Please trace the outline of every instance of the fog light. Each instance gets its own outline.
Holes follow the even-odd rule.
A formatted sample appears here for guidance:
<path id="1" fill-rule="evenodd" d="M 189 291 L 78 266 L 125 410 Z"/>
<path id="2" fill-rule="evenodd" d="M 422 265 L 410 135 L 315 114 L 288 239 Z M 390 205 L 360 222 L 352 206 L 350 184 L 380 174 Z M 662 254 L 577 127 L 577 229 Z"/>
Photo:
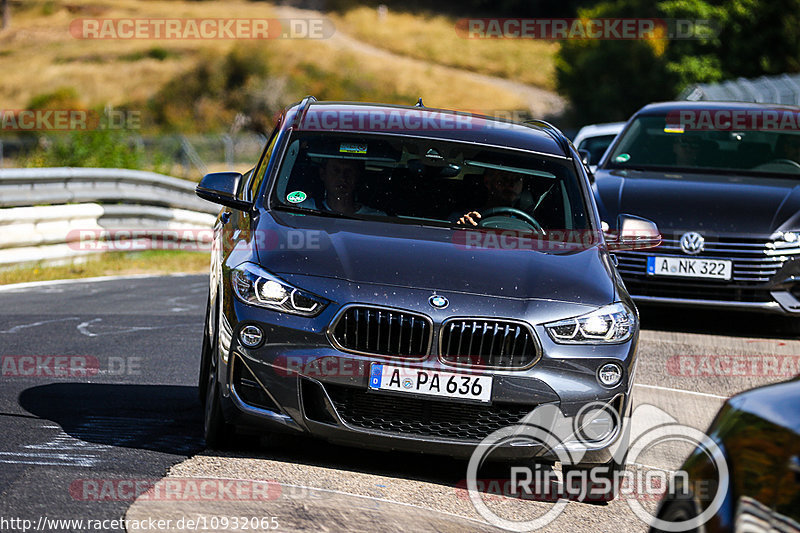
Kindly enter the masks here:
<path id="1" fill-rule="evenodd" d="M 240 330 L 239 337 L 242 344 L 247 347 L 253 348 L 261 344 L 263 337 L 263 332 L 258 326 L 252 325 L 248 325 Z"/>
<path id="2" fill-rule="evenodd" d="M 599 370 L 597 376 L 598 376 L 598 380 L 604 387 L 614 387 L 619 383 L 622 377 L 622 370 L 617 364 L 609 363 L 602 366 Z"/>

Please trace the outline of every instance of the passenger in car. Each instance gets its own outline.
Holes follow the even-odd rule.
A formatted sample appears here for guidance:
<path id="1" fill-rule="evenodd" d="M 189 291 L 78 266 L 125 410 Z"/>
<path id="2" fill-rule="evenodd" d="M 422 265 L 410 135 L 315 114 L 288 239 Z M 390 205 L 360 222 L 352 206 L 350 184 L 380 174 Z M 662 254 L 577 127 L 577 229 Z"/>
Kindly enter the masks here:
<path id="1" fill-rule="evenodd" d="M 300 206 L 314 209 L 325 210 L 347 215 L 387 215 L 383 211 L 367 206 L 356 201 L 355 196 L 356 188 L 363 173 L 363 165 L 360 160 L 335 158 L 324 159 L 321 166 L 319 175 L 324 187 L 324 196 L 318 204 L 314 199 L 310 198 L 303 202 Z"/>

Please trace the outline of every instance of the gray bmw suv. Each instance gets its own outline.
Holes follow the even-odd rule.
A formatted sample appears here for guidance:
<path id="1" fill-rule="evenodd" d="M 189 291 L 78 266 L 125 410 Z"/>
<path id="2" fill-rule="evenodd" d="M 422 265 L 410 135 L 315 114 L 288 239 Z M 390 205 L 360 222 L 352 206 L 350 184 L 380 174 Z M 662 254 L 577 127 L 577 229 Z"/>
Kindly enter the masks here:
<path id="1" fill-rule="evenodd" d="M 612 239 L 603 234 L 585 168 L 568 139 L 545 122 L 516 123 L 422 107 L 318 102 L 310 97 L 282 113 L 255 168 L 246 174 L 216 173 L 203 177 L 196 194 L 223 206 L 216 225 L 199 385 L 205 408 L 205 438 L 210 446 L 222 446 L 241 428 L 309 435 L 352 446 L 469 456 L 480 441 L 498 429 L 517 423 L 538 406 L 552 404 L 566 417 L 585 416 L 589 404 L 596 406 L 577 432 L 588 451 L 578 466 L 620 466 L 609 449 L 624 439 L 623 420 L 630 409 L 637 350 L 638 315 L 609 254 L 610 249 L 653 246 L 661 240 L 654 225 L 646 220 L 620 216 L 621 232 Z M 533 446 L 497 448 L 496 457 L 545 456 L 551 452 Z"/>

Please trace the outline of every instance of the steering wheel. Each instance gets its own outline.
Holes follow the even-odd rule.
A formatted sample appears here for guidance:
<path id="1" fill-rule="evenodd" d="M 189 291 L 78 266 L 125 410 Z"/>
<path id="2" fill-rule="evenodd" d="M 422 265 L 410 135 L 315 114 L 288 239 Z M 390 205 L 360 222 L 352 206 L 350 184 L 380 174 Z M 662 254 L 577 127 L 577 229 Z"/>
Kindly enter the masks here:
<path id="1" fill-rule="evenodd" d="M 776 165 L 791 166 L 799 170 L 800 170 L 800 163 L 790 159 L 783 158 L 771 160 L 767 162 L 757 166 L 754 170 L 769 170 L 772 166 Z"/>
<path id="2" fill-rule="evenodd" d="M 547 235 L 542 226 L 529 214 L 519 209 L 512 207 L 494 207 L 480 212 L 481 218 L 478 226 L 484 228 L 517 229 L 522 229 L 524 228 L 503 227 L 504 225 L 496 218 L 503 217 L 508 217 L 517 218 L 531 227 L 543 235 Z"/>

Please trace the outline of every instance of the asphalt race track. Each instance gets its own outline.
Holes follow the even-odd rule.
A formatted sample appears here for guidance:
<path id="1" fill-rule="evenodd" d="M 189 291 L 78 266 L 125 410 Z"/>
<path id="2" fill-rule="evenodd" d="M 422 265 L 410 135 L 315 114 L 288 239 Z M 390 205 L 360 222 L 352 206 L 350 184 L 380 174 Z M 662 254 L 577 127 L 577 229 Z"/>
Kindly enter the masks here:
<path id="1" fill-rule="evenodd" d="M 207 520 L 193 529 L 209 530 L 234 531 L 219 520 L 229 517 L 254 518 L 247 530 L 327 530 L 496 531 L 477 513 L 464 491 L 456 488 L 465 478 L 466 463 L 445 458 L 355 450 L 306 439 L 280 438 L 244 439 L 236 448 L 225 453 L 204 449 L 201 433 L 202 415 L 195 388 L 207 282 L 205 276 L 172 276 L 61 283 L 0 288 L 0 352 L 3 368 L 0 392 L 0 517 L 31 520 L 41 531 L 90 531 L 76 525 L 62 527 L 47 520 L 170 519 L 171 523 L 159 530 L 185 530 L 187 518 Z M 703 431 L 726 397 L 757 385 L 786 379 L 796 372 L 800 343 L 782 334 L 782 321 L 769 315 L 643 308 L 636 402 L 647 407 L 634 416 L 634 430 L 671 419 Z M 271 481 L 269 499 L 199 501 L 190 497 L 143 497 L 134 503 L 136 482 L 148 487 L 167 474 L 185 485 L 191 479 L 248 480 L 249 485 Z M 605 505 L 570 502 L 562 514 L 541 531 L 646 531 L 646 527 L 632 512 L 624 497 Z M 494 498 L 489 505 L 497 514 L 513 520 L 533 519 L 550 510 L 554 504 L 513 498 Z M 638 458 L 636 468 L 676 469 L 688 449 L 677 446 Z M 22 530 L 12 524 L 0 525 L 2 531 Z"/>

